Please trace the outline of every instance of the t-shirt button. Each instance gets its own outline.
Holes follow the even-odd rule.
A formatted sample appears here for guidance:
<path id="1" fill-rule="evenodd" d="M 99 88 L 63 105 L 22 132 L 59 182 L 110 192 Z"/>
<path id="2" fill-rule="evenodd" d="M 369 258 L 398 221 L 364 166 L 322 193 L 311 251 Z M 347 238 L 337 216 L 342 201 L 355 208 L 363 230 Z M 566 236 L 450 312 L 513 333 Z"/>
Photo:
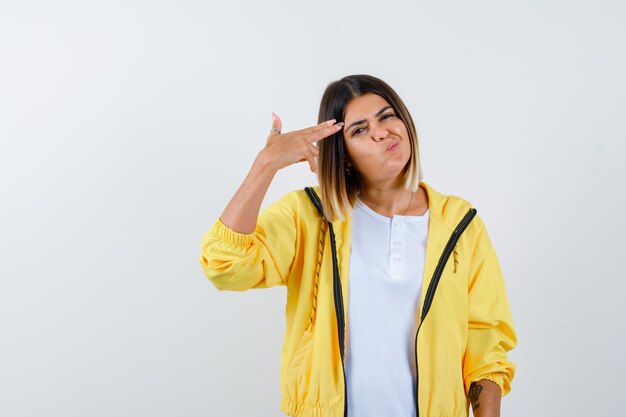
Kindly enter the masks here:
<path id="1" fill-rule="evenodd" d="M 394 257 L 393 260 L 395 262 L 400 262 L 401 260 L 401 258 L 399 257 Z"/>
<path id="2" fill-rule="evenodd" d="M 393 244 L 395 246 L 399 246 L 401 243 L 398 241 L 394 241 Z"/>

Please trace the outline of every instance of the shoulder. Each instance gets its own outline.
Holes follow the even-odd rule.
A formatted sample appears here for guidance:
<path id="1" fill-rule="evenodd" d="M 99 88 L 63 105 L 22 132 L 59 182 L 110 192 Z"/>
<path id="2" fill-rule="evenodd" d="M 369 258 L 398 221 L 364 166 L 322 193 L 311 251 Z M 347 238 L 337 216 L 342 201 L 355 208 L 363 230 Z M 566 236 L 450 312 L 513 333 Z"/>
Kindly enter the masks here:
<path id="1" fill-rule="evenodd" d="M 492 243 L 486 225 L 477 208 L 468 200 L 460 197 L 454 197 L 459 200 L 459 204 L 462 206 L 466 213 L 471 209 L 475 209 L 477 211 L 473 217 L 470 223 L 464 231 L 465 239 L 471 243 L 472 251 L 472 259 L 481 257 L 493 249 Z"/>
<path id="2" fill-rule="evenodd" d="M 451 229 L 455 228 L 473 206 L 473 205 L 467 198 L 452 194 L 446 194 L 439 191 L 429 184 L 422 181 L 420 184 L 427 192 L 430 215 L 445 224 Z"/>
<path id="3" fill-rule="evenodd" d="M 491 247 L 491 242 L 484 222 L 480 215 L 480 208 L 474 206 L 470 199 L 463 196 L 452 194 L 444 194 L 435 190 L 430 186 L 426 184 L 429 197 L 429 207 L 431 211 L 431 216 L 435 216 L 448 227 L 452 232 L 472 209 L 476 210 L 469 224 L 460 238 L 470 246 L 473 255 L 479 255 L 488 251 Z"/>

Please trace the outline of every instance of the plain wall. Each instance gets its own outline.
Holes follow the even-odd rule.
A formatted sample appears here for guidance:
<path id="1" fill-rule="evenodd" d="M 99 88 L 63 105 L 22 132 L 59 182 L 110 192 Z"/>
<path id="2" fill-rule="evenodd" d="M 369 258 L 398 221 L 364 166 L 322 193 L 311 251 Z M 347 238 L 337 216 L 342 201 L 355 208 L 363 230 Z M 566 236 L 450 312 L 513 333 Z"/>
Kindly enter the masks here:
<path id="1" fill-rule="evenodd" d="M 0 18 L 0 417 L 188 416 L 280 416 L 279 366 L 284 326 L 285 287 L 243 292 L 219 292 L 203 275 L 199 261 L 200 239 L 221 213 L 265 143 L 273 110 L 283 118 L 283 132 L 315 125 L 320 98 L 327 84 L 348 74 L 368 73 L 388 81 L 406 102 L 417 125 L 425 180 L 440 192 L 468 198 L 485 221 L 504 273 L 520 344 L 509 356 L 519 366 L 510 394 L 502 400 L 502 416 L 622 416 L 626 386 L 624 280 L 625 244 L 625 76 L 626 7 L 622 1 L 496 1 L 380 2 L 355 0 L 343 2 L 79 1 L 1 2 Z M 305 161 L 278 172 L 262 207 L 289 191 L 317 183 Z"/>

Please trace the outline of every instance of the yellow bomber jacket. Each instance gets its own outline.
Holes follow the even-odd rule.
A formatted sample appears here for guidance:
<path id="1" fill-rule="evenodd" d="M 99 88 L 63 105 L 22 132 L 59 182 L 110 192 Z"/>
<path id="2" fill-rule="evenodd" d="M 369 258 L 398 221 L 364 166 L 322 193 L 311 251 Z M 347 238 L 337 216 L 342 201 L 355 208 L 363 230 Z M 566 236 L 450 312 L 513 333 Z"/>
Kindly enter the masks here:
<path id="1" fill-rule="evenodd" d="M 285 285 L 287 289 L 286 312 L 286 329 L 281 356 L 280 385 L 282 396 L 280 408 L 287 415 L 299 417 L 344 417 L 348 415 L 343 362 L 345 327 L 349 286 L 350 216 L 344 221 L 337 220 L 329 224 L 321 216 L 310 195 L 312 190 L 319 196 L 319 186 L 289 192 L 260 212 L 254 233 L 245 234 L 229 229 L 218 218 L 201 239 L 200 263 L 205 274 L 217 289 L 236 291 Z M 417 388 L 416 405 L 417 416 L 438 417 L 468 416 L 469 406 L 467 396 L 471 382 L 487 379 L 499 385 L 503 396 L 509 392 L 516 367 L 507 357 L 507 352 L 515 347 L 517 342 L 504 281 L 499 262 L 483 222 L 467 200 L 457 196 L 441 194 L 423 181 L 419 184 L 427 191 L 429 208 L 428 237 L 421 298 L 422 311 L 419 316 L 416 337 Z"/>

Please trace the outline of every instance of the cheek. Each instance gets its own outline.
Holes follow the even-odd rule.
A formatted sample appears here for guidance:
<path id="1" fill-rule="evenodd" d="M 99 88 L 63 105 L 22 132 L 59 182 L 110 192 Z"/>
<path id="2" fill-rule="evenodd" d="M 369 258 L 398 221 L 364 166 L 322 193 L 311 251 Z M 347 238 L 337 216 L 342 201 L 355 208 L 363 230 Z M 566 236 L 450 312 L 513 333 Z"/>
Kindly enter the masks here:
<path id="1" fill-rule="evenodd" d="M 405 136 L 407 134 L 406 127 L 405 129 L 404 125 L 395 125 L 390 128 L 390 131 L 397 135 L 401 136 Z"/>

